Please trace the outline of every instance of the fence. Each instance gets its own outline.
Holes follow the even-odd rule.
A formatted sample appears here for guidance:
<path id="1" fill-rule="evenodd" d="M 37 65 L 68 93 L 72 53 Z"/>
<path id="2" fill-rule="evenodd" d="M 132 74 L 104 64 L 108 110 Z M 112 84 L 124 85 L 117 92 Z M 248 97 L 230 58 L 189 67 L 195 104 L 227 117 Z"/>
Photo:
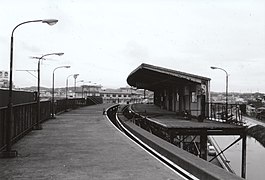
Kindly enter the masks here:
<path id="1" fill-rule="evenodd" d="M 33 129 L 33 128 L 37 123 L 37 102 L 30 102 L 32 103 L 27 103 L 15 105 L 13 107 L 13 121 L 11 127 L 12 127 L 11 134 L 11 143 L 13 144 Z M 6 107 L 1 107 L 0 110 L 0 151 L 4 150 L 6 146 L 7 142 L 6 141 L 6 136 L 8 129 L 7 123 L 9 119 L 8 118 L 8 108 Z M 55 112 L 58 113 L 66 110 L 69 109 L 75 108 L 86 105 L 86 101 L 83 97 L 79 99 L 67 99 L 57 100 L 55 104 L 56 110 Z M 42 122 L 51 118 L 51 101 L 42 101 L 40 104 L 40 121 Z"/>
<path id="2" fill-rule="evenodd" d="M 74 109 L 78 107 L 82 107 L 83 106 L 88 105 L 85 98 L 77 98 L 73 99 L 61 99 L 56 101 L 55 104 L 55 113 L 59 113 L 67 110 L 68 109 Z"/>
<path id="3" fill-rule="evenodd" d="M 241 125 L 243 125 L 241 108 L 239 104 L 228 104 L 227 107 L 227 116 L 226 113 L 226 104 L 224 103 L 206 103 L 206 108 L 207 114 L 206 112 L 206 117 L 211 120 L 214 120 L 222 122 L 231 123 Z"/>
<path id="4" fill-rule="evenodd" d="M 19 91 L 13 90 L 13 102 L 14 106 L 16 104 L 20 104 L 24 103 L 33 102 L 36 98 L 36 93 L 32 92 Z M 0 107 L 8 106 L 7 105 L 8 103 L 9 91 L 8 89 L 0 89 Z"/>

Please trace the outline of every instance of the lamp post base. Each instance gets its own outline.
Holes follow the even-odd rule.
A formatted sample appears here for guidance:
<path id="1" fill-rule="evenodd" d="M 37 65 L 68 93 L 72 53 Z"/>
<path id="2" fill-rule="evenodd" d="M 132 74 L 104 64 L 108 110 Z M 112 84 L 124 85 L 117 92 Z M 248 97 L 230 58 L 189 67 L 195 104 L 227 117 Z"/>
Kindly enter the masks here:
<path id="1" fill-rule="evenodd" d="M 18 156 L 18 152 L 16 150 L 12 150 L 10 151 L 6 151 L 0 152 L 0 158 L 14 158 Z"/>

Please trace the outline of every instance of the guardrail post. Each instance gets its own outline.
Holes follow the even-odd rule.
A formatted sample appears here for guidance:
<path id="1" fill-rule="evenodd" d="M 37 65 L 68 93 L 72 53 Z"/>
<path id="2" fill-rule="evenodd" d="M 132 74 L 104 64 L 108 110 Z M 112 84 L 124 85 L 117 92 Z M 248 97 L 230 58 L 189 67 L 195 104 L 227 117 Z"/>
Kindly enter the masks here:
<path id="1" fill-rule="evenodd" d="M 8 106 L 7 117 L 5 121 L 6 121 L 5 140 L 6 146 L 5 151 L 1 152 L 0 153 L 0 158 L 12 158 L 16 157 L 18 153 L 17 152 L 16 150 L 12 150 L 12 139 L 14 127 L 14 123 L 13 110 L 13 105 L 11 102 Z"/>
<path id="2" fill-rule="evenodd" d="M 246 134 L 245 132 L 242 138 L 242 163 L 241 172 L 241 176 L 242 178 L 246 178 Z"/>
<path id="3" fill-rule="evenodd" d="M 207 160 L 207 134 L 206 129 L 205 131 L 201 131 L 200 134 L 200 154 L 202 159 Z"/>

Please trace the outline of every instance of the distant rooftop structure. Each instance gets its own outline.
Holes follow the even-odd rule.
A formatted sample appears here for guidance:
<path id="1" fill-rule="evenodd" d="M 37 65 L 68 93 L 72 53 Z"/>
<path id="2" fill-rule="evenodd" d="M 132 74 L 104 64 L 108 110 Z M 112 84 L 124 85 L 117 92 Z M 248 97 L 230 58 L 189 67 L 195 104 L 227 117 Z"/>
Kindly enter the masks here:
<path id="1" fill-rule="evenodd" d="M 0 70 L 0 88 L 8 88 L 9 84 L 8 85 L 9 80 L 8 82 L 9 75 L 9 72 L 8 71 Z"/>

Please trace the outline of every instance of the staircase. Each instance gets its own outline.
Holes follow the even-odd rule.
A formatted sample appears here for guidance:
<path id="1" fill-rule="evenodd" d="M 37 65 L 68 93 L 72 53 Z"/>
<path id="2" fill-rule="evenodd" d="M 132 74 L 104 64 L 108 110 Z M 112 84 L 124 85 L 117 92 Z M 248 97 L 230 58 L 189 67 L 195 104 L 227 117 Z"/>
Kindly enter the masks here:
<path id="1" fill-rule="evenodd" d="M 86 100 L 86 104 L 88 105 L 92 105 L 101 104 L 103 103 L 103 98 L 100 96 L 88 96 Z"/>

